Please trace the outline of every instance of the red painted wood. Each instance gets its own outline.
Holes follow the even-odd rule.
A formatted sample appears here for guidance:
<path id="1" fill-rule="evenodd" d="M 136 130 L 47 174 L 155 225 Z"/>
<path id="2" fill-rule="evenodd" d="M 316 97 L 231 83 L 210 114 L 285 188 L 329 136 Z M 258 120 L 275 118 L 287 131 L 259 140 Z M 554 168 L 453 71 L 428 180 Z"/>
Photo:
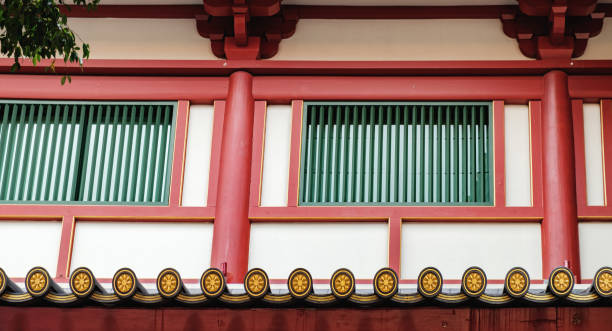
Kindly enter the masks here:
<path id="1" fill-rule="evenodd" d="M 307 207 L 289 207 L 285 208 L 271 207 L 265 207 L 251 208 L 249 216 L 253 221 L 287 221 L 287 219 L 294 219 L 316 221 L 370 221 L 374 220 L 385 221 L 390 217 L 399 217 L 407 221 L 458 221 L 462 222 L 477 221 L 509 222 L 514 221 L 537 222 L 544 216 L 541 208 L 527 207 L 483 206 L 479 207 L 449 206 L 432 207 L 426 206 L 319 206 L 309 206 Z"/>
<path id="2" fill-rule="evenodd" d="M 522 101 L 541 98 L 543 91 L 542 79 L 538 77 L 509 76 L 505 77 L 367 77 L 340 77 L 336 76 L 316 77 L 312 76 L 294 77 L 280 77 L 256 76 L 253 80 L 253 93 L 256 99 L 265 99 L 277 102 L 287 102 L 294 99 L 327 100 L 489 100 L 493 99 L 511 101 Z"/>
<path id="3" fill-rule="evenodd" d="M 250 194 L 250 206 L 259 206 L 260 202 L 264 152 L 265 145 L 266 115 L 266 101 L 256 101 L 254 108 L 253 138 L 251 171 Z"/>
<path id="4" fill-rule="evenodd" d="M 153 60 L 141 59 L 131 60 L 109 59 L 92 59 L 84 61 L 83 67 L 73 64 L 65 64 L 59 60 L 55 65 L 58 74 L 69 73 L 75 76 L 86 75 L 217 75 L 228 75 L 237 70 L 245 70 L 255 75 L 271 74 L 284 75 L 392 75 L 537 75 L 544 74 L 552 69 L 560 69 L 572 74 L 587 74 L 600 75 L 612 73 L 612 60 L 527 60 L 489 61 L 299 61 L 217 60 Z M 50 65 L 51 60 L 44 60 L 34 67 L 29 59 L 23 59 L 20 74 L 46 74 L 46 67 Z M 8 73 L 14 59 L 0 58 L 0 72 Z M 579 89 L 588 92 L 588 88 L 583 90 L 580 85 L 576 84 Z"/>
<path id="5" fill-rule="evenodd" d="M 214 104 L 213 125 L 213 129 L 210 164 L 209 171 L 209 185 L 207 206 L 216 207 L 219 174 L 222 139 L 226 105 L 226 101 L 215 101 Z"/>
<path id="6" fill-rule="evenodd" d="M 178 102 L 176 119 L 174 145 L 173 162 L 170 187 L 169 201 L 169 205 L 175 207 L 181 205 L 184 170 L 185 154 L 186 150 L 189 110 L 190 105 L 188 100 L 179 100 Z"/>
<path id="7" fill-rule="evenodd" d="M 196 15 L 202 15 L 206 14 L 202 5 L 98 5 L 96 9 L 91 11 L 81 6 L 60 6 L 60 11 L 68 17 L 81 18 L 148 18 L 152 19 L 156 18 L 163 19 L 194 19 Z"/>
<path id="8" fill-rule="evenodd" d="M 214 218 L 215 207 L 179 207 L 157 206 L 123 206 L 101 205 L 48 205 L 38 204 L 34 205 L 22 204 L 17 205 L 2 205 L 2 213 L 0 216 L 0 220 L 56 220 L 62 217 L 62 215 L 74 215 L 78 221 L 167 221 L 175 220 L 190 221 L 194 221 L 209 220 Z"/>
<path id="9" fill-rule="evenodd" d="M 568 82 L 570 97 L 578 99 L 586 99 L 585 102 L 600 101 L 598 100 L 606 98 L 608 99 L 612 98 L 612 76 L 585 76 L 573 75 L 568 77 Z"/>
<path id="10" fill-rule="evenodd" d="M 608 307 L 557 307 L 558 315 L 557 331 L 580 331 L 603 330 L 610 330 L 612 323 L 612 308 Z"/>
<path id="11" fill-rule="evenodd" d="M 495 177 L 494 186 L 494 202 L 496 207 L 506 206 L 505 187 L 505 123 L 504 102 L 497 100 L 493 102 L 494 148 L 494 179 Z"/>
<path id="12" fill-rule="evenodd" d="M 541 127 L 542 102 L 538 100 L 529 102 L 530 118 L 531 147 L 532 181 L 532 203 L 533 207 L 539 210 L 543 210 L 543 192 L 542 169 L 542 133 L 540 129 Z"/>
<path id="13" fill-rule="evenodd" d="M 398 278 L 401 278 L 401 238 L 402 222 L 401 218 L 391 218 L 388 220 L 389 230 L 388 259 L 388 267 L 396 271 Z"/>
<path id="14" fill-rule="evenodd" d="M 101 76 L 72 76 L 72 82 L 61 86 L 59 75 L 0 75 L 0 98 L 9 99 L 73 100 L 189 100 L 194 103 L 205 103 L 217 99 L 225 97 L 227 90 L 227 78 L 221 77 L 127 77 Z"/>
<path id="15" fill-rule="evenodd" d="M 557 310 L 553 307 L 543 307 L 541 308 L 530 308 L 532 309 L 520 308 L 488 309 L 476 309 L 472 310 L 472 326 L 471 330 L 494 331 L 557 331 Z"/>
<path id="16" fill-rule="evenodd" d="M 248 217 L 249 205 L 249 192 L 253 131 L 253 115 L 252 76 L 245 72 L 236 72 L 230 76 L 230 82 L 224 121 L 217 195 L 217 205 L 213 236 L 211 266 L 222 269 L 223 265 L 227 265 L 227 282 L 232 283 L 241 282 L 248 268 L 249 235 L 250 225 Z"/>
<path id="17" fill-rule="evenodd" d="M 542 124 L 541 130 L 543 135 L 543 185 L 546 189 L 544 191 L 544 217 L 542 224 L 543 276 L 547 277 L 555 267 L 567 265 L 572 271 L 578 280 L 580 279 L 580 270 L 576 200 L 572 120 L 570 103 L 568 91 L 567 75 L 560 71 L 552 71 L 545 75 L 545 91 L 543 101 Z"/>
<path id="18" fill-rule="evenodd" d="M 294 207 L 298 205 L 299 191 L 300 169 L 301 147 L 301 132 L 302 124 L 303 100 L 292 100 L 292 122 L 290 156 L 289 174 L 288 187 L 288 207 Z"/>
<path id="19" fill-rule="evenodd" d="M 63 216 L 62 223 L 61 234 L 59 252 L 57 268 L 55 278 L 58 281 L 66 281 L 69 277 L 70 266 L 71 256 L 73 244 L 75 224 L 75 219 L 73 215 L 68 214 Z"/>

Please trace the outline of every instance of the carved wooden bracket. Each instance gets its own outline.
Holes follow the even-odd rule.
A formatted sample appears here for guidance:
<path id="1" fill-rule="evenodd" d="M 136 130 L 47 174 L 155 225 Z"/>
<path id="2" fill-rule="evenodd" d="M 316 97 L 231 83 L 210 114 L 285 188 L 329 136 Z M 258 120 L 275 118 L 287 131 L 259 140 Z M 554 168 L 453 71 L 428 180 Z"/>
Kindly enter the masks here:
<path id="1" fill-rule="evenodd" d="M 523 55 L 531 58 L 544 59 L 570 59 L 584 54 L 589 38 L 596 36 L 602 31 L 604 13 L 594 12 L 596 0 L 579 0 L 575 1 L 567 0 L 542 1 L 536 0 L 519 0 L 519 7 L 522 12 L 503 13 L 501 18 L 504 32 L 508 37 L 515 38 Z"/>
<path id="2" fill-rule="evenodd" d="M 234 0 L 234 2 L 229 1 L 229 13 L 226 7 L 219 5 L 224 1 L 218 1 L 214 3 L 210 1 L 205 1 L 205 7 L 208 13 L 215 13 L 224 15 L 196 15 L 197 28 L 200 35 L 211 40 L 212 50 L 216 57 L 231 59 L 250 59 L 269 58 L 275 55 L 278 51 L 280 41 L 293 35 L 298 21 L 298 15 L 296 10 L 291 8 L 280 8 L 280 1 L 263 0 L 250 2 L 247 4 L 243 1 Z"/>

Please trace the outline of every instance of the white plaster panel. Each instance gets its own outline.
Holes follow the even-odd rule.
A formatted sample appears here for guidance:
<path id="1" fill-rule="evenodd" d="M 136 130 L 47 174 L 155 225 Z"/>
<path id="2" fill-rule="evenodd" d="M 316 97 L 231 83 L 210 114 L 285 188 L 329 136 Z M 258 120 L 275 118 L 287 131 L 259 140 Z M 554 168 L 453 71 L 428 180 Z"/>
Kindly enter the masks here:
<path id="1" fill-rule="evenodd" d="M 506 206 L 531 206 L 531 181 L 530 119 L 528 106 L 524 105 L 506 105 L 504 113 L 505 115 L 505 168 Z"/>
<path id="2" fill-rule="evenodd" d="M 199 278 L 204 271 L 210 267 L 213 227 L 213 223 L 145 222 L 77 222 L 76 226 L 71 267 L 72 271 L 81 265 L 90 268 L 96 277 L 111 278 L 117 270 L 123 267 L 129 267 L 136 273 L 137 277 L 148 278 L 156 278 L 161 270 L 168 267 L 175 268 L 180 274 L 182 278 Z"/>
<path id="3" fill-rule="evenodd" d="M 209 177 L 214 111 L 214 106 L 210 105 L 192 105 L 189 112 L 188 133 L 184 169 L 182 200 L 182 206 L 206 206 L 207 204 Z"/>
<path id="4" fill-rule="evenodd" d="M 90 59 L 155 59 L 160 60 L 164 59 L 187 60 L 219 60 L 212 53 L 209 39 L 201 37 L 197 32 L 195 19 L 134 19 L 112 18 L 68 18 L 68 24 L 83 41 L 90 44 L 91 50 Z"/>
<path id="5" fill-rule="evenodd" d="M 524 267 L 532 279 L 542 279 L 542 258 L 540 225 L 536 223 L 468 223 L 406 222 L 402 226 L 401 276 L 405 279 L 417 279 L 421 270 L 429 266 L 436 267 L 445 279 L 461 279 L 463 273 L 469 266 L 477 266 L 482 267 L 489 279 L 504 279 L 507 271 L 516 266 Z"/>
<path id="6" fill-rule="evenodd" d="M 61 222 L 53 221 L 0 221 L 0 233 L 2 237 L 0 241 L 0 267 L 6 272 L 9 277 L 25 277 L 30 269 L 37 266 L 44 267 L 53 278 L 56 275 L 61 237 Z"/>
<path id="7" fill-rule="evenodd" d="M 352 20 L 330 19 L 304 19 L 299 21 L 294 35 L 280 43 L 279 53 L 272 60 L 479 60 L 523 60 L 527 58 L 522 55 L 514 40 L 505 36 L 499 19 L 422 19 L 400 20 Z"/>
<path id="8" fill-rule="evenodd" d="M 607 60 L 612 59 L 612 19 L 608 18 L 604 18 L 603 22 L 603 26 L 600 34 L 595 37 L 589 39 L 585 52 L 582 56 L 577 59 L 582 60 Z"/>
<path id="9" fill-rule="evenodd" d="M 602 152 L 601 116 L 600 104 L 583 104 L 583 111 L 584 134 L 585 154 L 586 182 L 587 205 L 602 206 L 605 204 L 604 193 L 603 159 Z"/>
<path id="10" fill-rule="evenodd" d="M 288 192 L 289 168 L 291 140 L 291 135 L 292 109 L 291 105 L 268 105 L 266 113 L 265 137 L 262 182 L 260 206 L 287 206 Z"/>
<path id="11" fill-rule="evenodd" d="M 580 255 L 581 277 L 584 279 L 592 279 L 598 269 L 604 266 L 612 267 L 612 256 L 609 252 L 610 244 L 610 239 L 612 236 L 612 223 L 608 222 L 583 222 L 579 224 L 579 243 Z"/>
<path id="12" fill-rule="evenodd" d="M 361 222 L 349 223 L 341 222 L 327 223 L 311 222 L 289 223 L 262 223 L 258 222 L 251 225 L 249 264 L 249 268 L 258 267 L 263 268 L 271 278 L 286 279 L 292 270 L 298 267 L 306 268 L 315 279 L 329 279 L 334 271 L 339 268 L 345 267 L 352 271 L 356 278 L 372 279 L 377 270 L 388 265 L 388 224 L 384 222 L 370 223 Z"/>

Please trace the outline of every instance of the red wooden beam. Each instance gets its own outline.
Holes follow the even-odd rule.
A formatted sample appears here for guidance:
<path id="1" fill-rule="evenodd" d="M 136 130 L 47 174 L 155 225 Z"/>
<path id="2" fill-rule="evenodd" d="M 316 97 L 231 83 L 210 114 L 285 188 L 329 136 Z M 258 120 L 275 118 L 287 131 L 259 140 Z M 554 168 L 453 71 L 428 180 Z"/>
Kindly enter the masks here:
<path id="1" fill-rule="evenodd" d="M 574 161 L 572 118 L 568 87 L 567 75 L 560 71 L 552 71 L 545 75 L 545 88 L 543 102 L 542 123 L 541 131 L 543 138 L 543 173 L 544 199 L 544 216 L 542 226 L 543 274 L 545 278 L 555 267 L 562 266 L 570 267 L 579 282 L 580 276 L 580 269 L 576 199 L 576 189 Z"/>
<path id="2" fill-rule="evenodd" d="M 216 212 L 212 250 L 211 266 L 227 271 L 226 276 L 228 283 L 234 283 L 241 282 L 248 268 L 249 235 L 250 225 L 248 217 L 249 205 L 249 190 L 251 174 L 254 102 L 252 92 L 252 76 L 245 72 L 236 72 L 230 76 L 229 92 L 227 98 L 221 146 L 219 175 L 217 191 Z"/>

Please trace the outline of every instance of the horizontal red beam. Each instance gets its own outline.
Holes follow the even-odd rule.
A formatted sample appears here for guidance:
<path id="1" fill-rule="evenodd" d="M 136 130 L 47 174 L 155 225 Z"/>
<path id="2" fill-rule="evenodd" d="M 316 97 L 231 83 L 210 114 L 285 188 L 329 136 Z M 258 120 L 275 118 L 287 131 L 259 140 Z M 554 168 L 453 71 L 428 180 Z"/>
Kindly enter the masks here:
<path id="1" fill-rule="evenodd" d="M 422 75 L 540 75 L 554 69 L 559 69 L 571 74 L 612 74 L 612 60 L 535 60 L 481 61 L 323 61 L 225 60 L 128 60 L 94 59 L 84 61 L 84 67 L 73 64 L 65 64 L 59 59 L 56 64 L 56 72 L 60 74 L 68 73 L 75 76 L 80 75 L 164 75 L 183 76 L 206 75 L 228 75 L 237 70 L 249 71 L 251 74 L 282 75 Z M 37 67 L 28 60 L 23 60 L 20 74 L 49 74 L 45 68 L 52 62 L 44 59 Z M 0 57 L 0 72 L 8 73 L 14 60 Z M 222 85 L 225 92 L 227 84 Z"/>
<path id="2" fill-rule="evenodd" d="M 612 76 L 568 76 L 569 93 L 571 98 L 586 99 L 597 98 L 598 100 L 602 98 L 612 98 Z"/>
<path id="3" fill-rule="evenodd" d="M 452 207 L 418 206 L 411 207 L 401 206 L 390 206 L 386 207 L 378 206 L 353 206 L 335 207 L 314 206 L 310 207 L 252 207 L 248 217 L 256 221 L 285 221 L 297 220 L 320 221 L 385 221 L 393 217 L 416 221 L 424 220 L 455 221 L 491 221 L 495 222 L 516 221 L 538 222 L 543 216 L 541 208 L 533 207 Z"/>
<path id="4" fill-rule="evenodd" d="M 254 81 L 253 93 L 256 99 L 284 102 L 295 99 L 314 100 L 469 100 L 499 100 L 524 101 L 541 98 L 543 90 L 542 77 L 511 76 L 485 77 L 346 77 L 331 76 L 325 77 L 312 76 L 292 77 L 281 77 L 255 76 Z"/>
<path id="5" fill-rule="evenodd" d="M 493 5 L 471 6 L 320 6 L 298 5 L 285 5 L 281 7 L 291 10 L 297 14 L 299 18 L 308 19 L 493 19 L 500 18 L 502 13 L 511 13 L 520 11 L 518 5 Z M 61 11 L 70 17 L 109 18 L 143 18 L 184 19 L 193 18 L 197 15 L 207 14 L 203 5 L 99 5 L 96 10 L 90 11 L 78 6 L 61 7 Z M 599 4 L 594 12 L 604 12 L 607 17 L 612 16 L 612 4 Z"/>
<path id="6" fill-rule="evenodd" d="M 157 206 L 134 206 L 82 205 L 24 205 L 0 205 L 2 212 L 0 216 L 0 222 L 3 220 L 61 220 L 64 215 L 73 215 L 79 220 L 92 220 L 96 221 L 100 220 L 143 221 L 161 221 L 182 220 L 189 221 L 210 220 L 214 218 L 215 207 L 179 207 Z"/>
<path id="7" fill-rule="evenodd" d="M 60 84 L 60 77 L 56 75 L 12 75 L 0 75 L 0 98 L 7 99 L 33 99 L 60 100 L 64 99 L 89 100 L 189 100 L 193 103 L 204 102 L 209 103 L 216 99 L 226 98 L 228 82 L 227 78 L 219 77 L 122 77 L 76 76 L 72 77 L 72 83 Z"/>

